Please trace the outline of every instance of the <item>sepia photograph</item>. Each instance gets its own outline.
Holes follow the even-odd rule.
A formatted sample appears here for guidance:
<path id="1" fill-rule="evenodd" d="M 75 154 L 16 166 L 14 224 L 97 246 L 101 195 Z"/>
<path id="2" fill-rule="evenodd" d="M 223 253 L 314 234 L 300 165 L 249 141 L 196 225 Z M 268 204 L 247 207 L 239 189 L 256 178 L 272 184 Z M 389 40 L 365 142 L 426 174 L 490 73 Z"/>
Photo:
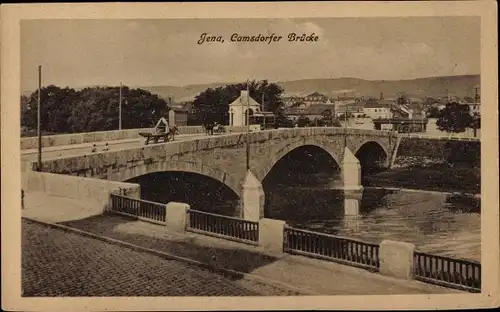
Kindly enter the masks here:
<path id="1" fill-rule="evenodd" d="M 2 180 L 5 170 L 19 177 L 7 192 L 2 185 L 2 207 L 6 192 L 14 203 L 7 208 L 21 217 L 7 222 L 19 225 L 18 261 L 20 300 L 75 298 L 213 298 L 295 298 L 305 309 L 314 297 L 370 298 L 391 301 L 391 295 L 445 296 L 453 304 L 453 296 L 489 296 L 498 290 L 498 253 L 498 180 L 485 180 L 485 163 L 491 176 L 498 178 L 497 102 L 496 70 L 485 66 L 485 49 L 497 56 L 484 38 L 486 29 L 481 14 L 344 15 L 332 9 L 330 14 L 288 16 L 280 13 L 259 15 L 259 4 L 253 3 L 255 15 L 237 10 L 238 4 L 226 4 L 229 12 L 213 18 L 208 14 L 178 14 L 158 5 L 172 16 L 135 15 L 132 5 L 122 17 L 91 14 L 74 18 L 60 14 L 18 19 L 16 66 L 18 79 L 9 83 L 9 104 L 2 98 Z M 16 162 L 9 162 L 4 152 L 8 135 L 10 154 L 15 154 Z M 9 78 L 2 69 L 2 94 Z M 485 244 L 492 244 L 490 258 Z M 218 4 L 203 4 L 215 10 Z M 172 6 L 184 13 L 188 8 Z M 9 56 L 2 55 L 2 67 Z"/>

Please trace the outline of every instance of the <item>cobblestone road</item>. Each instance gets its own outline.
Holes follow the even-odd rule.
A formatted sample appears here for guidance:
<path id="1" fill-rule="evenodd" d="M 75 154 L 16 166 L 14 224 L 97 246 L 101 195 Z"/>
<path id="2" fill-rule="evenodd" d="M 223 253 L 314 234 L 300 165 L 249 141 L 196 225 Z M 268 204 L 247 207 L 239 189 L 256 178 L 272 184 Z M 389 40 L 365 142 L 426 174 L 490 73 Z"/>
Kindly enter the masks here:
<path id="1" fill-rule="evenodd" d="M 254 281 L 226 276 L 177 261 L 168 260 L 146 253 L 137 252 L 126 248 L 44 226 L 23 219 L 22 228 L 22 288 L 23 296 L 232 296 L 297 295 L 288 291 Z"/>

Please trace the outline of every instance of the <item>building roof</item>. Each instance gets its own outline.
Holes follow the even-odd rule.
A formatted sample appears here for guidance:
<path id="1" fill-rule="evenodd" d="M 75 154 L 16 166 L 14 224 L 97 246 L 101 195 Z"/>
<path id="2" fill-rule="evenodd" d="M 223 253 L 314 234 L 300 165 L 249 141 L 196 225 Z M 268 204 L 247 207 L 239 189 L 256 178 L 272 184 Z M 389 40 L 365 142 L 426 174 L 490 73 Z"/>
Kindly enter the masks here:
<path id="1" fill-rule="evenodd" d="M 282 98 L 299 97 L 304 97 L 308 95 L 308 92 L 300 91 L 296 91 L 298 92 L 287 92 L 282 94 L 281 96 Z"/>
<path id="2" fill-rule="evenodd" d="M 333 113 L 334 107 L 333 105 L 321 104 L 315 104 L 308 107 L 302 108 L 294 107 L 290 107 L 286 109 L 285 108 L 285 113 L 293 115 L 293 114 L 316 115 L 320 115 L 325 111 L 330 109 Z"/>
<path id="3" fill-rule="evenodd" d="M 325 97 L 327 96 L 318 92 L 314 92 L 306 96 L 311 97 L 315 97 L 322 96 L 320 97 Z"/>
<path id="4" fill-rule="evenodd" d="M 241 93 L 239 97 L 228 106 L 244 106 L 259 107 L 259 109 L 261 105 L 257 102 L 250 96 L 248 95 L 247 97 L 247 91 L 241 91 Z"/>
<path id="5" fill-rule="evenodd" d="M 385 101 L 380 101 L 372 99 L 371 99 L 364 101 L 364 108 L 389 108 L 391 104 L 385 103 Z"/>

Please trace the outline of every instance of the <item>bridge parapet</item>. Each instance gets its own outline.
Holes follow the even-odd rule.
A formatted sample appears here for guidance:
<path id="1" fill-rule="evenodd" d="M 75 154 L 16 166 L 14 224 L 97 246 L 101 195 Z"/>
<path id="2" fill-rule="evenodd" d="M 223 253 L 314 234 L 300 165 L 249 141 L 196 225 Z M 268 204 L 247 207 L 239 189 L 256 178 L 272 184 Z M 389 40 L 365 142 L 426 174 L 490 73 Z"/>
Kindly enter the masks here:
<path id="1" fill-rule="evenodd" d="M 135 129 L 130 129 L 92 132 L 82 133 L 59 134 L 57 135 L 42 136 L 42 146 L 45 147 L 60 146 L 77 144 L 98 142 L 107 141 L 131 139 L 139 139 L 140 137 L 139 132 L 149 132 L 153 130 L 153 128 L 137 128 Z M 38 137 L 21 137 L 21 150 L 30 149 L 34 149 L 38 147 Z M 179 126 L 179 134 L 202 134 L 204 131 L 201 126 Z"/>

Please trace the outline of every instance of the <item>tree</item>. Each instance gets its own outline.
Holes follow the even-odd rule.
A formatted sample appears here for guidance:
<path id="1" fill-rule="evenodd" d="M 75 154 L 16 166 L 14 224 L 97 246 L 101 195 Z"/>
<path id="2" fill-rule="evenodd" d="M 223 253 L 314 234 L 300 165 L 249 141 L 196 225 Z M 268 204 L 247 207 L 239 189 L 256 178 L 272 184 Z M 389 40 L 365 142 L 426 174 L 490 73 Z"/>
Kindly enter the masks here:
<path id="1" fill-rule="evenodd" d="M 294 126 L 294 122 L 284 114 L 277 114 L 276 116 L 275 123 L 275 127 L 278 128 L 282 127 L 285 128 L 291 128 Z"/>
<path id="2" fill-rule="evenodd" d="M 402 95 L 397 98 L 397 103 L 398 105 L 402 105 L 407 104 L 408 100 L 407 96 L 406 95 Z"/>
<path id="3" fill-rule="evenodd" d="M 474 113 L 472 117 L 470 126 L 469 127 L 473 129 L 474 133 L 474 137 L 478 136 L 477 135 L 477 130 L 481 128 L 481 118 L 480 114 L 476 113 Z"/>
<path id="4" fill-rule="evenodd" d="M 306 116 L 301 116 L 297 119 L 296 123 L 298 127 L 306 127 L 310 125 L 311 124 L 311 120 Z"/>
<path id="5" fill-rule="evenodd" d="M 343 113 L 339 115 L 338 118 L 342 120 L 344 120 L 346 117 L 346 113 Z M 348 112 L 347 113 L 347 118 L 352 118 L 355 116 L 352 113 Z"/>
<path id="6" fill-rule="evenodd" d="M 440 114 L 439 108 L 435 106 L 431 106 L 428 111 L 427 116 L 430 118 L 438 118 Z"/>
<path id="7" fill-rule="evenodd" d="M 118 129 L 119 109 L 119 87 L 98 87 L 86 88 L 80 91 L 69 88 L 62 89 L 52 85 L 41 89 L 41 99 L 42 103 L 41 116 L 41 131 L 55 133 L 84 132 L 114 130 Z M 123 97 L 122 106 L 122 128 L 137 128 L 150 127 L 152 123 L 161 116 L 166 116 L 168 110 L 167 103 L 156 95 L 141 89 L 131 89 L 123 86 L 122 93 Z M 22 124 L 29 128 L 37 128 L 37 106 L 38 92 L 33 92 L 30 97 L 28 108 L 22 115 Z"/>
<path id="8" fill-rule="evenodd" d="M 96 88 L 85 88 L 80 92 L 79 101 L 68 120 L 73 132 L 100 131 L 118 129 L 119 123 L 119 87 L 98 87 Z M 122 128 L 126 129 L 151 127 L 161 116 L 166 117 L 168 112 L 167 102 L 152 94 L 148 91 L 141 89 L 131 89 L 125 86 L 122 90 Z"/>
<path id="9" fill-rule="evenodd" d="M 328 109 L 324 110 L 321 114 L 323 119 L 331 119 L 332 117 L 332 113 L 331 109 Z"/>
<path id="10" fill-rule="evenodd" d="M 472 122 L 472 117 L 470 114 L 468 105 L 461 105 L 455 102 L 451 102 L 453 103 L 448 103 L 444 109 L 440 111 L 439 116 L 436 122 L 439 130 L 447 132 L 457 133 L 464 132 L 466 128 L 470 126 Z"/>
<path id="11" fill-rule="evenodd" d="M 426 97 L 424 103 L 424 105 L 428 107 L 429 106 L 431 106 L 436 103 L 439 103 L 439 100 L 432 97 Z"/>
<path id="12" fill-rule="evenodd" d="M 247 83 L 241 83 L 237 84 L 233 84 L 222 87 L 218 87 L 214 89 L 210 88 L 200 93 L 195 99 L 193 103 L 197 116 L 195 119 L 204 122 L 217 122 L 225 124 L 229 124 L 229 115 L 228 113 L 229 105 L 240 96 L 242 90 L 247 90 Z M 263 110 L 272 112 L 278 116 L 283 115 L 283 104 L 281 98 L 283 90 L 280 86 L 274 83 L 269 83 L 266 79 L 258 82 L 254 81 L 248 82 L 249 96 L 260 104 L 264 98 Z"/>
<path id="13" fill-rule="evenodd" d="M 71 88 L 67 87 L 63 89 L 54 85 L 50 85 L 41 89 L 41 114 L 40 118 L 41 126 L 41 132 L 62 133 L 70 131 L 70 128 L 67 122 L 67 120 L 75 106 L 78 98 L 78 92 Z M 32 129 L 36 129 L 38 121 L 37 119 L 38 103 L 38 91 L 34 91 L 29 97 L 28 107 L 24 112 L 21 118 L 22 125 Z"/>

